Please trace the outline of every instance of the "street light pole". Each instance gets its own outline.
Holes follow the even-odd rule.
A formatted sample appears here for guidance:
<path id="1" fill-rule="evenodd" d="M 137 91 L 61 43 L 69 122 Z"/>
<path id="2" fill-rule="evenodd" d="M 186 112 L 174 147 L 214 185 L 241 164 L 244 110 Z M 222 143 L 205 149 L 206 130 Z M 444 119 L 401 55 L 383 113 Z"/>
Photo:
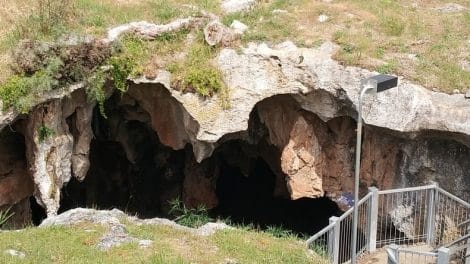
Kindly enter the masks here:
<path id="1" fill-rule="evenodd" d="M 386 75 L 380 74 L 382 75 L 377 75 L 362 81 L 362 87 L 360 91 L 359 97 L 358 108 L 357 131 L 355 164 L 354 187 L 354 196 L 353 219 L 352 245 L 351 249 L 352 253 L 351 258 L 351 264 L 357 264 L 357 237 L 358 215 L 359 187 L 360 166 L 361 156 L 362 134 L 362 108 L 363 98 L 365 94 L 369 93 L 376 94 L 377 92 L 381 92 L 397 86 L 397 77 Z"/>

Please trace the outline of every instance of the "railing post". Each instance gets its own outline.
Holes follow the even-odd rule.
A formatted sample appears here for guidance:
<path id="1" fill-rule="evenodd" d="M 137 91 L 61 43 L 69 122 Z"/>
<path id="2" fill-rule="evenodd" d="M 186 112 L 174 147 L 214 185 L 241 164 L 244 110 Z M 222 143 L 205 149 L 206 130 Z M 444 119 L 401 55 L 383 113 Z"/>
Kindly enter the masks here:
<path id="1" fill-rule="evenodd" d="M 340 221 L 338 221 L 338 217 L 333 216 L 329 218 L 329 222 L 330 224 L 334 223 L 333 234 L 333 236 L 329 235 L 328 236 L 328 250 L 331 255 L 331 263 L 334 264 L 338 264 L 339 260 L 339 252 L 340 232 Z"/>
<path id="2" fill-rule="evenodd" d="M 469 256 L 465 258 L 465 264 L 470 264 L 470 238 L 465 242 L 467 243 L 467 247 L 465 251 L 464 252 L 465 256 Z M 467 226 L 466 230 L 467 234 L 470 234 L 470 223 L 468 223 Z"/>
<path id="3" fill-rule="evenodd" d="M 367 250 L 370 252 L 374 252 L 376 249 L 377 226 L 378 214 L 378 197 L 379 199 L 378 189 L 375 187 L 369 187 L 369 192 L 372 193 L 370 200 L 368 211 L 368 231 L 369 237 L 367 246 Z"/>
<path id="4" fill-rule="evenodd" d="M 398 264 L 399 262 L 399 257 L 398 246 L 395 244 L 391 244 L 386 248 L 387 256 L 387 264 Z"/>
<path id="5" fill-rule="evenodd" d="M 426 198 L 428 199 L 426 203 L 427 208 L 426 223 L 426 243 L 430 245 L 432 245 L 434 241 L 434 233 L 436 217 L 435 218 L 436 204 L 438 191 L 437 188 L 438 187 L 437 183 L 434 183 L 435 187 L 433 189 L 429 189 L 429 196 Z"/>
<path id="6" fill-rule="evenodd" d="M 437 264 L 448 264 L 450 260 L 450 250 L 448 248 L 442 247 L 438 249 L 438 251 Z"/>

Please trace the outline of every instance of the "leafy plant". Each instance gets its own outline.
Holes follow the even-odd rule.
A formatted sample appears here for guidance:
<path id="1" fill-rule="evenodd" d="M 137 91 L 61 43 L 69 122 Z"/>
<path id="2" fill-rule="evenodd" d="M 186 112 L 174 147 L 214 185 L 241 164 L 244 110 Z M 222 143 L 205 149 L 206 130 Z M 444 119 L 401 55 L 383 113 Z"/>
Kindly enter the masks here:
<path id="1" fill-rule="evenodd" d="M 38 129 L 38 138 L 39 142 L 42 142 L 51 136 L 55 134 L 55 131 L 52 129 L 44 125 L 41 125 Z"/>
<path id="2" fill-rule="evenodd" d="M 89 100 L 95 100 L 98 104 L 99 109 L 102 116 L 106 118 L 105 110 L 104 105 L 106 98 L 106 94 L 104 88 L 105 82 L 106 84 L 107 75 L 104 69 L 99 68 L 101 69 L 98 69 L 94 76 L 90 77 L 87 81 L 88 85 L 87 91 L 87 95 Z"/>
<path id="3" fill-rule="evenodd" d="M 211 64 L 211 60 L 215 55 L 215 50 L 205 44 L 200 40 L 192 46 L 185 61 L 183 62 L 181 67 L 171 64 L 168 68 L 175 76 L 174 84 L 177 89 L 187 92 L 194 92 L 204 97 L 209 97 L 221 91 L 226 88 L 222 79 L 222 74 L 215 66 Z"/>
<path id="4" fill-rule="evenodd" d="M 195 228 L 199 227 L 214 220 L 208 215 L 208 210 L 202 205 L 200 205 L 195 208 L 188 208 L 179 198 L 169 201 L 170 207 L 169 214 L 175 217 L 174 221 L 182 225 L 190 227 Z"/>
<path id="5" fill-rule="evenodd" d="M 112 57 L 109 61 L 109 63 L 112 67 L 111 72 L 111 76 L 114 82 L 115 87 L 120 91 L 123 93 L 127 91 L 128 86 L 127 82 L 127 78 L 132 74 L 136 66 L 135 62 L 131 58 L 127 57 Z"/>
<path id="6" fill-rule="evenodd" d="M 0 211 L 0 228 L 15 214 L 14 212 L 10 212 L 12 207 L 10 207 L 3 211 Z"/>

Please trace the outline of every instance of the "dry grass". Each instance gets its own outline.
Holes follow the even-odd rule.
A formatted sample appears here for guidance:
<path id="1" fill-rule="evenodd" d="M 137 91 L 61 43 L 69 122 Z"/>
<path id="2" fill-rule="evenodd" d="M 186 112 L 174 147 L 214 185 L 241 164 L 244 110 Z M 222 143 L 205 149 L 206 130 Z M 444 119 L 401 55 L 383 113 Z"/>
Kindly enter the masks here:
<path id="1" fill-rule="evenodd" d="M 386 73 L 393 73 L 402 75 L 427 87 L 449 92 L 456 89 L 463 91 L 470 88 L 470 72 L 462 69 L 461 62 L 470 61 L 470 8 L 468 1 L 453 1 L 469 8 L 465 11 L 454 13 L 442 13 L 434 9 L 448 3 L 448 1 L 418 1 L 402 0 L 398 1 L 382 0 L 372 2 L 364 0 L 354 0 L 350 1 L 334 1 L 330 3 L 325 3 L 321 1 L 305 1 L 299 6 L 290 8 L 291 14 L 297 18 L 297 23 L 301 33 L 298 41 L 309 45 L 330 39 L 342 46 L 335 58 L 347 65 L 354 65 Z M 328 21 L 322 23 L 318 21 L 318 16 L 323 14 L 329 17 Z"/>

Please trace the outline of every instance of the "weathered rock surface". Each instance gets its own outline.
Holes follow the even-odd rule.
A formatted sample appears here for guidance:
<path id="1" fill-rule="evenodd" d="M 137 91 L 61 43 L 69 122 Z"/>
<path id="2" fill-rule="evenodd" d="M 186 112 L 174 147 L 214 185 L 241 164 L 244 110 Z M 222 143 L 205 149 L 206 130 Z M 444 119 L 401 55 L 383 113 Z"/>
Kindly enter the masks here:
<path id="1" fill-rule="evenodd" d="M 121 98 L 122 103 L 146 113 L 129 112 L 125 119 L 145 122 L 156 132 L 161 143 L 177 151 L 191 145 L 195 162 L 201 162 L 211 156 L 215 149 L 228 139 L 240 139 L 251 142 L 256 131 L 249 130 L 250 118 L 256 116 L 267 129 L 269 142 L 279 150 L 280 161 L 267 161 L 281 184 L 286 181 L 291 199 L 303 197 L 333 196 L 352 189 L 352 161 L 354 157 L 354 138 L 360 80 L 375 73 L 359 68 L 342 66 L 331 58 L 337 47 L 328 41 L 318 49 L 299 48 L 289 41 L 272 47 L 265 44 L 251 44 L 240 51 L 224 48 L 214 62 L 222 72 L 225 83 L 230 90 L 230 109 L 225 110 L 220 105 L 217 96 L 204 100 L 196 95 L 173 90 L 170 86 L 171 74 L 161 70 L 153 80 L 142 78 L 134 80 L 126 95 Z M 375 185 L 381 188 L 423 183 L 429 180 L 436 180 L 458 194 L 468 193 L 470 189 L 469 165 L 470 129 L 470 102 L 461 94 L 449 95 L 431 91 L 400 78 L 399 88 L 380 93 L 376 97 L 366 96 L 363 114 L 365 124 L 363 165 L 361 170 L 364 186 Z M 89 167 L 88 151 L 93 135 L 91 127 L 94 105 L 87 101 L 82 86 L 76 85 L 65 89 L 53 90 L 28 116 L 9 110 L 0 112 L 0 130 L 16 122 L 25 142 L 25 158 L 14 157 L 14 177 L 0 177 L 0 190 L 10 190 L 0 193 L 0 205 L 17 203 L 31 194 L 31 185 L 34 181 L 34 196 L 51 217 L 59 209 L 60 189 L 73 177 L 83 181 Z M 184 196 L 186 202 L 195 204 L 201 201 L 216 204 L 211 177 L 203 168 L 185 172 L 184 192 L 193 194 Z M 113 41 L 125 32 L 132 32 L 140 36 L 154 37 L 161 33 L 199 25 L 200 21 L 208 18 L 190 18 L 161 26 L 141 22 L 122 26 L 109 30 L 107 41 Z M 129 162 L 134 162 L 136 151 L 125 145 L 126 140 L 116 139 L 122 144 Z M 1 163 L 9 158 L 1 156 L 0 160 L 0 173 L 10 173 L 9 169 L 2 168 Z M 23 173 L 21 164 L 28 164 L 29 171 Z M 55 132 L 44 137 L 45 127 Z M 201 189 L 195 192 L 193 185 Z"/>
<path id="2" fill-rule="evenodd" d="M 238 39 L 239 39 L 243 31 L 237 30 L 227 27 L 217 20 L 215 20 L 210 22 L 205 26 L 204 30 L 204 34 L 206 42 L 211 46 L 221 45 L 222 46 L 229 46 L 233 42 Z"/>
<path id="3" fill-rule="evenodd" d="M 115 227 L 109 234 L 109 236 L 104 236 L 113 239 L 105 239 L 109 241 L 114 240 L 120 240 L 119 237 L 123 238 L 127 241 L 131 241 L 125 238 L 127 234 L 122 223 L 125 222 L 140 225 L 166 225 L 178 229 L 193 233 L 197 235 L 206 236 L 212 235 L 218 230 L 229 228 L 231 227 L 223 223 L 208 223 L 198 228 L 191 228 L 177 224 L 173 221 L 163 218 L 140 219 L 136 217 L 127 215 L 123 212 L 117 209 L 107 210 L 100 210 L 81 208 L 77 208 L 65 212 L 61 214 L 49 217 L 41 223 L 40 227 L 45 227 L 61 225 L 73 225 L 84 222 L 93 224 L 97 224 Z"/>

